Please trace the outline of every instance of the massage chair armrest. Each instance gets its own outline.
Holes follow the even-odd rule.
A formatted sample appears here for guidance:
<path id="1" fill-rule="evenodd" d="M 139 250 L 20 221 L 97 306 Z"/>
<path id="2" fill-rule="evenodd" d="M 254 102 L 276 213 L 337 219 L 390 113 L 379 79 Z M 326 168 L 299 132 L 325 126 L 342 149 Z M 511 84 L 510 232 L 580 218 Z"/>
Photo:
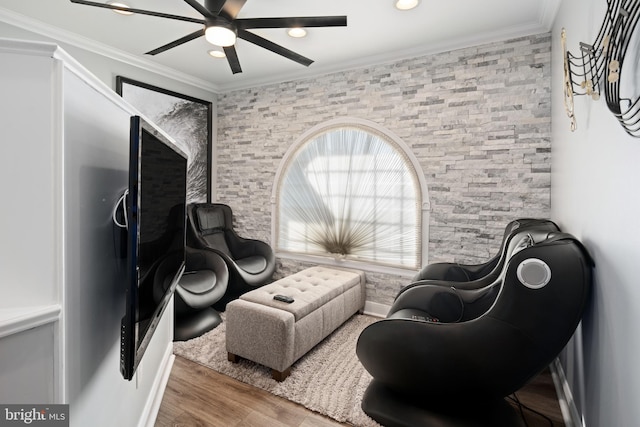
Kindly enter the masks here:
<path id="1" fill-rule="evenodd" d="M 239 236 L 232 230 L 225 230 L 227 244 L 235 259 L 245 258 L 251 256 L 259 255 L 265 257 L 268 263 L 273 259 L 275 261 L 275 256 L 272 248 L 266 242 L 255 239 L 246 239 Z"/>
<path id="2" fill-rule="evenodd" d="M 215 255 L 212 256 L 217 256 L 221 258 L 229 263 L 233 263 L 233 259 L 226 253 L 223 251 L 219 250 L 219 249 L 208 246 L 198 247 L 190 246 L 186 246 L 191 248 L 196 249 L 205 253 L 209 252 Z"/>
<path id="3" fill-rule="evenodd" d="M 386 318 L 390 318 L 396 313 L 402 317 L 401 310 L 408 316 L 414 315 L 418 317 L 430 318 L 434 321 L 447 323 L 459 321 L 462 317 L 463 313 L 464 305 L 455 289 L 450 286 L 443 286 L 447 282 L 438 281 L 434 281 L 438 284 L 422 284 L 414 286 L 398 295 L 391 308 Z M 413 312 L 405 310 L 417 310 L 415 313 L 411 314 Z"/>
<path id="4" fill-rule="evenodd" d="M 467 272 L 460 264 L 451 262 L 438 262 L 436 263 L 431 263 L 424 267 L 413 277 L 412 282 L 427 280 L 443 280 L 459 282 L 464 282 L 470 280 Z"/>
<path id="5" fill-rule="evenodd" d="M 388 315 L 386 319 L 388 319 L 414 321 L 433 323 L 445 323 L 440 321 L 440 318 L 432 316 L 431 313 L 426 312 L 419 309 L 411 308 L 403 308 Z"/>
<path id="6" fill-rule="evenodd" d="M 413 288 L 422 286 L 427 285 L 438 286 L 448 288 L 454 287 L 458 288 L 460 286 L 460 282 L 442 280 L 427 279 L 423 280 L 415 281 L 403 287 L 398 293 L 394 299 L 394 303 L 402 295 L 407 292 Z"/>
<path id="7" fill-rule="evenodd" d="M 483 264 L 462 264 L 451 262 L 442 262 L 429 264 L 420 270 L 413 278 L 413 282 L 425 280 L 440 280 L 456 282 L 468 282 L 476 280 L 490 273 L 496 267 L 501 257 L 498 255 Z"/>
<path id="8" fill-rule="evenodd" d="M 224 261 L 224 260 L 216 250 L 197 248 L 186 246 L 185 249 L 185 272 L 207 269 L 218 272 L 221 274 L 228 274 L 228 270 Z"/>

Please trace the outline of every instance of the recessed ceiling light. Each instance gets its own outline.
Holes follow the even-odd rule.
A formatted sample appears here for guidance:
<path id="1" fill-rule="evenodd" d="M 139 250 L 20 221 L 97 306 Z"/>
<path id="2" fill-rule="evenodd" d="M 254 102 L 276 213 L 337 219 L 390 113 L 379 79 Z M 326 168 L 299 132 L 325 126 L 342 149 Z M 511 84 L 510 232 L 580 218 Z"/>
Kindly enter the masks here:
<path id="1" fill-rule="evenodd" d="M 226 56 L 223 50 L 217 50 L 213 49 L 215 50 L 209 50 L 208 53 L 211 56 L 215 58 L 225 58 Z"/>
<path id="2" fill-rule="evenodd" d="M 130 6 L 120 2 L 108 2 L 107 4 L 114 6 L 126 8 L 130 8 Z M 131 15 L 134 13 L 128 11 L 112 9 L 113 12 L 124 15 Z"/>
<path id="3" fill-rule="evenodd" d="M 419 2 L 419 0 L 396 0 L 395 3 L 395 7 L 400 10 L 410 10 L 418 6 Z"/>
<path id="4" fill-rule="evenodd" d="M 303 28 L 295 27 L 297 28 L 291 28 L 287 30 L 287 34 L 291 37 L 296 38 L 301 38 L 306 36 L 307 35 L 307 31 Z"/>

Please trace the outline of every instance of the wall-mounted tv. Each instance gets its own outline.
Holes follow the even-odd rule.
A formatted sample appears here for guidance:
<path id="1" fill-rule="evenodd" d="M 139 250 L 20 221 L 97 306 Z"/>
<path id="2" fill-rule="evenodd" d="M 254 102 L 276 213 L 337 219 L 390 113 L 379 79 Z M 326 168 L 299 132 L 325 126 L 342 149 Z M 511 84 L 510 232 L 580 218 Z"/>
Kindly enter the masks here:
<path id="1" fill-rule="evenodd" d="M 167 305 L 184 270 L 185 261 L 187 156 L 168 138 L 140 116 L 132 116 L 130 124 L 130 146 L 128 194 L 122 202 L 125 207 L 127 248 L 126 265 L 126 311 L 121 323 L 121 373 L 125 379 L 132 379 Z"/>

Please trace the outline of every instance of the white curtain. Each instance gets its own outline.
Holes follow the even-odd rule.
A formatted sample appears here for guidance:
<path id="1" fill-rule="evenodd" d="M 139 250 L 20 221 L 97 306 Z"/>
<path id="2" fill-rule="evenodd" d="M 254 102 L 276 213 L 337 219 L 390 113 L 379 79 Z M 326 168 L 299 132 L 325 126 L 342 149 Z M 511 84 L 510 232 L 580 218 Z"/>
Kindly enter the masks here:
<path id="1" fill-rule="evenodd" d="M 420 205 L 418 183 L 410 163 L 405 157 L 402 150 L 379 135 L 368 132 L 362 129 L 349 127 L 330 130 L 312 138 L 302 145 L 292 157 L 284 173 L 279 194 L 279 218 L 278 249 L 286 251 L 323 254 L 385 264 L 415 267 L 419 265 L 418 254 L 420 215 Z"/>

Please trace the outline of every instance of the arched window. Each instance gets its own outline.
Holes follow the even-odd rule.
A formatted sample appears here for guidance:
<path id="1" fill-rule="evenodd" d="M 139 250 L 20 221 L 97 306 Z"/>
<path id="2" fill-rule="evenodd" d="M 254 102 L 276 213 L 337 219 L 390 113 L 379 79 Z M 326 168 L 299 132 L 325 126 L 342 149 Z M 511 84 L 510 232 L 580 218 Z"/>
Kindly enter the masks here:
<path id="1" fill-rule="evenodd" d="M 293 145 L 285 157 L 276 179 L 275 192 L 275 225 L 274 234 L 276 250 L 281 252 L 326 256 L 388 266 L 414 269 L 420 266 L 422 259 L 422 247 L 423 205 L 426 192 L 421 171 L 416 161 L 400 140 L 374 124 L 355 119 L 334 121 L 312 129 Z"/>

